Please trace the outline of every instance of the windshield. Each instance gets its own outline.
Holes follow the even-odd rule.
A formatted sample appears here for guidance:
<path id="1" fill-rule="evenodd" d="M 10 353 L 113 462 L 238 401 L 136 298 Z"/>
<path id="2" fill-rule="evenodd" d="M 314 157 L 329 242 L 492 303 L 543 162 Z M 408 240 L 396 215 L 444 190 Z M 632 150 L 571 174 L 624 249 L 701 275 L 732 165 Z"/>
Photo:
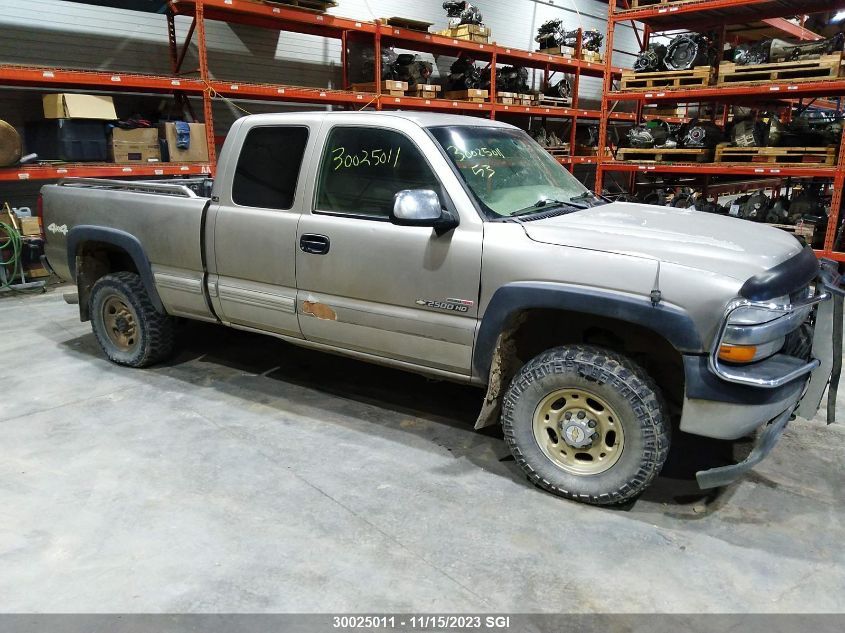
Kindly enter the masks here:
<path id="1" fill-rule="evenodd" d="M 554 202 L 568 203 L 572 198 L 584 198 L 589 192 L 580 182 L 522 130 L 477 126 L 449 126 L 430 128 L 431 133 L 444 149 L 479 202 L 491 218 L 508 217 L 521 212 L 546 209 Z"/>

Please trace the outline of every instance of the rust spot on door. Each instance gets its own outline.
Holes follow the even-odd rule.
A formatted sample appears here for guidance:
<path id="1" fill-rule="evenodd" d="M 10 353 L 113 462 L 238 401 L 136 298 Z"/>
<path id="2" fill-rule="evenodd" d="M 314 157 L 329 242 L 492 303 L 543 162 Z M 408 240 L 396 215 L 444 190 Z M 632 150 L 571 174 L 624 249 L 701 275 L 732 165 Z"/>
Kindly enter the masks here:
<path id="1" fill-rule="evenodd" d="M 316 317 L 319 319 L 330 320 L 337 321 L 337 315 L 332 308 L 322 303 L 311 301 L 303 301 L 302 308 L 302 312 Z"/>

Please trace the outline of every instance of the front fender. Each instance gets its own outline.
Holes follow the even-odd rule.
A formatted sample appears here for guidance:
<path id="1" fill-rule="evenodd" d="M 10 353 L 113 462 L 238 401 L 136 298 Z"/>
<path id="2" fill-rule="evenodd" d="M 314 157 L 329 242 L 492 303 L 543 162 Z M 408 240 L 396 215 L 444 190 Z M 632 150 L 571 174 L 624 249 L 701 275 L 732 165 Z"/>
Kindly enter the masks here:
<path id="1" fill-rule="evenodd" d="M 505 330 L 521 312 L 532 309 L 553 309 L 612 318 L 645 327 L 667 340 L 681 353 L 704 353 L 702 341 L 691 317 L 680 308 L 660 303 L 653 305 L 649 297 L 642 298 L 609 291 L 592 289 L 550 282 L 515 282 L 500 287 L 494 294 L 485 310 L 477 336 L 473 359 L 473 373 L 475 378 L 487 381 L 499 334 Z"/>

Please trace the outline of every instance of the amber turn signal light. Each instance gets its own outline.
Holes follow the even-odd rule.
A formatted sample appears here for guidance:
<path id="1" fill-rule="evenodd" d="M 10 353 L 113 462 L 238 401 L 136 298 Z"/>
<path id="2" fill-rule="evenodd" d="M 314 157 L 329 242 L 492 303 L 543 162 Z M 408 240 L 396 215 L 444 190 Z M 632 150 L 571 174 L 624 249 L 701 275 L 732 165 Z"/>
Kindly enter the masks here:
<path id="1" fill-rule="evenodd" d="M 754 358 L 757 351 L 757 347 L 753 345 L 746 346 L 723 343 L 720 347 L 718 355 L 720 359 L 728 362 L 743 363 L 751 362 Z"/>

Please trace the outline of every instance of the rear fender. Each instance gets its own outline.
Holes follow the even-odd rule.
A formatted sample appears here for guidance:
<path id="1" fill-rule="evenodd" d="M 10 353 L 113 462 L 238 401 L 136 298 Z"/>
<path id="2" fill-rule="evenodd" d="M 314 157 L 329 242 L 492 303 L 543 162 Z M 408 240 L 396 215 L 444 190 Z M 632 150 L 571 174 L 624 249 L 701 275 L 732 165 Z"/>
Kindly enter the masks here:
<path id="1" fill-rule="evenodd" d="M 149 297 L 155 309 L 164 315 L 165 310 L 155 286 L 151 264 L 142 245 L 136 237 L 124 231 L 116 229 L 90 225 L 76 225 L 67 234 L 67 251 L 68 267 L 71 277 L 80 288 L 80 314 L 83 320 L 87 320 L 87 300 L 83 297 L 82 286 L 86 284 L 86 277 L 91 277 L 91 284 L 103 271 L 86 271 L 84 263 L 80 262 L 79 252 L 86 242 L 94 242 L 107 244 L 123 251 L 132 261 L 143 283 Z"/>

